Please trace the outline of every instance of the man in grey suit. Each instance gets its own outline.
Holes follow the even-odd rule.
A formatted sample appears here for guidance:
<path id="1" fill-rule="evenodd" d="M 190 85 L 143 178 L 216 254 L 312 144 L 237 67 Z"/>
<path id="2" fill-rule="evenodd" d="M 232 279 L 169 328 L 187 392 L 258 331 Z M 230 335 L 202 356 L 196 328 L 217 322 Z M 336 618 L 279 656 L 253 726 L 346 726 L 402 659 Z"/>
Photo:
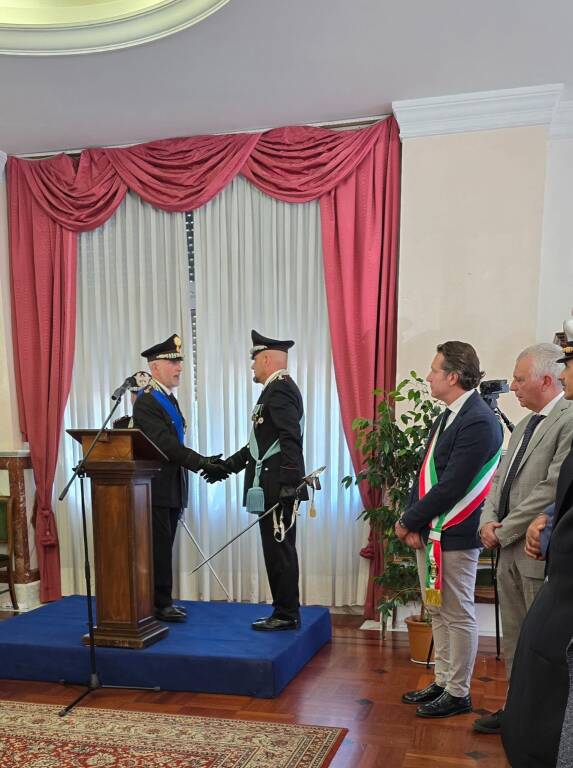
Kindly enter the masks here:
<path id="1" fill-rule="evenodd" d="M 555 344 L 543 343 L 526 348 L 517 358 L 511 387 L 522 406 L 534 412 L 522 420 L 513 431 L 507 451 L 500 464 L 480 518 L 480 537 L 485 547 L 499 550 L 497 573 L 507 679 L 510 678 L 513 659 L 522 623 L 544 580 L 544 564 L 527 556 L 524 549 L 524 538 L 530 523 L 554 501 L 559 470 L 570 449 L 573 436 L 573 404 L 563 398 L 563 387 L 559 379 L 564 366 L 556 362 L 562 355 L 562 349 Z M 474 721 L 474 729 L 483 733 L 500 733 L 503 709 Z"/>

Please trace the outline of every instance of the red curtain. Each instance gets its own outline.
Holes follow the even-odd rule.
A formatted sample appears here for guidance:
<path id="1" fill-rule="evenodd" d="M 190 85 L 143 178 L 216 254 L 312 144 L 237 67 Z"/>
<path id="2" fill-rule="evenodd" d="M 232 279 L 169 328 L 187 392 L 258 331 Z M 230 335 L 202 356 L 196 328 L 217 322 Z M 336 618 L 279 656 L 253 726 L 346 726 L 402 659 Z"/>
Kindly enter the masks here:
<path id="1" fill-rule="evenodd" d="M 321 213 L 326 287 L 334 363 L 344 430 L 355 470 L 359 472 L 361 461 L 356 445 L 351 422 L 358 416 L 373 418 L 377 404 L 372 394 L 375 387 L 388 392 L 395 384 L 396 348 L 396 297 L 399 214 L 400 147 L 397 123 L 388 121 L 383 124 L 388 133 L 387 141 L 378 141 L 353 172 L 329 194 L 321 197 Z M 370 560 L 368 586 L 364 614 L 366 618 L 376 618 L 381 592 L 373 580 L 384 570 L 383 545 L 377 530 L 371 528 L 368 545 L 361 553 Z M 381 499 L 381 491 L 362 483 L 361 495 L 365 509 L 379 506 Z"/>
<path id="2" fill-rule="evenodd" d="M 43 602 L 61 597 L 59 551 L 56 524 L 51 505 L 51 497 L 58 452 L 60 432 L 71 380 L 75 339 L 76 309 L 76 235 L 63 229 L 48 216 L 30 192 L 20 163 L 11 168 L 9 202 L 13 340 L 15 371 L 21 432 L 29 443 L 36 488 L 35 519 L 35 535 L 40 575 L 40 596 Z"/>
<path id="3" fill-rule="evenodd" d="M 269 195 L 287 202 L 303 202 L 320 198 L 329 319 L 343 423 L 356 470 L 360 469 L 351 428 L 353 417 L 373 414 L 372 388 L 390 386 L 394 375 L 395 297 L 398 217 L 399 142 L 397 125 L 393 117 L 365 129 L 344 132 L 308 127 L 281 128 L 261 134 L 241 134 L 165 140 L 122 149 L 96 149 L 83 151 L 77 163 L 63 155 L 40 162 L 8 158 L 11 245 L 13 341 L 22 432 L 29 441 L 44 524 L 36 534 L 45 567 L 42 571 L 42 600 L 54 599 L 60 595 L 58 548 L 54 519 L 50 503 L 63 411 L 70 387 L 74 345 L 76 232 L 94 229 L 113 215 L 129 187 L 154 206 L 169 211 L 187 211 L 206 203 L 240 173 Z M 30 362 L 37 361 L 37 373 L 28 378 Z M 373 500 L 368 491 L 362 492 L 365 505 Z"/>

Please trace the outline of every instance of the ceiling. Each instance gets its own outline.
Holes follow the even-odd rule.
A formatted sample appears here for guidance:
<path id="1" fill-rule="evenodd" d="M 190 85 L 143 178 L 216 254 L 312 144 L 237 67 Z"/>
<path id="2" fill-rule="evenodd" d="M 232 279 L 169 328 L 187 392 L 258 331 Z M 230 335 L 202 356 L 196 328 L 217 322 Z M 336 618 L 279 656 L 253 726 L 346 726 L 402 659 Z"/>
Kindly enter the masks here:
<path id="1" fill-rule="evenodd" d="M 232 0 L 215 14 L 182 32 L 138 47 L 102 53 L 68 56 L 0 56 L 0 150 L 21 154 L 100 145 L 119 145 L 172 136 L 256 129 L 299 123 L 323 122 L 389 113 L 394 100 L 551 83 L 565 83 L 564 99 L 573 100 L 573 55 L 572 51 L 573 3 L 569 0 L 541 3 L 536 0 L 484 0 L 480 3 L 455 0 Z"/>

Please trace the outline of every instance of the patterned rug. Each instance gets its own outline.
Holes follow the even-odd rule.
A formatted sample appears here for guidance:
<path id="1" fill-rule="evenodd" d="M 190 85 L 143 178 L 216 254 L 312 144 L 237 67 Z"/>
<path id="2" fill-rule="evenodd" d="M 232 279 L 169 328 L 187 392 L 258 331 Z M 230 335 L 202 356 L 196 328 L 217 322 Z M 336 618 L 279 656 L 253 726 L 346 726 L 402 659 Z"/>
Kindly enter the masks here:
<path id="1" fill-rule="evenodd" d="M 78 707 L 65 717 L 59 717 L 60 706 L 0 701 L 0 767 L 5 768 L 321 768 L 328 766 L 344 737 L 346 729 L 327 727 L 148 713 Z"/>

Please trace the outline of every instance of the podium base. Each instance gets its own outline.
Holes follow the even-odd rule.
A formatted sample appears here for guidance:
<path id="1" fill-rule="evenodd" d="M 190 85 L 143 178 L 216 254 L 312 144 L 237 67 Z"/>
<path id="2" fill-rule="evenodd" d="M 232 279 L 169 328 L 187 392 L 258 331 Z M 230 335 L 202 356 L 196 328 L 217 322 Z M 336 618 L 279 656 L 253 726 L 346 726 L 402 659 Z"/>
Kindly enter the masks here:
<path id="1" fill-rule="evenodd" d="M 101 647 L 108 647 L 134 649 L 140 649 L 145 648 L 161 640 L 167 636 L 170 629 L 154 619 L 137 630 L 124 630 L 116 628 L 112 629 L 105 629 L 94 626 L 94 637 L 95 645 Z M 89 646 L 89 634 L 82 636 L 82 643 Z"/>

